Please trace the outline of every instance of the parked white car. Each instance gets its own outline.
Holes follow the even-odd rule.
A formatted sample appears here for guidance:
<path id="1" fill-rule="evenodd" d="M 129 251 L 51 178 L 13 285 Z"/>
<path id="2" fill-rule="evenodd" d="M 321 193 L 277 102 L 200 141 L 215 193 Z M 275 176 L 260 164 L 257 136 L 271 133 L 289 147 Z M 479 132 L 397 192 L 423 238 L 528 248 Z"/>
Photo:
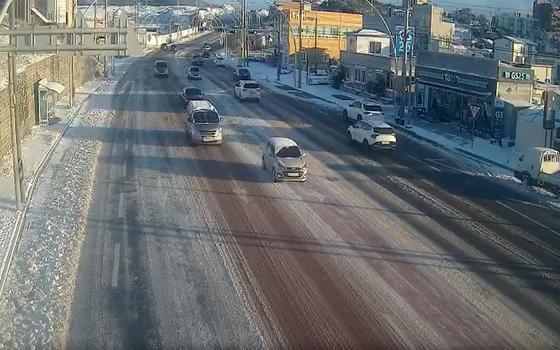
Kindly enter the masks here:
<path id="1" fill-rule="evenodd" d="M 260 87 L 258 82 L 251 80 L 240 80 L 235 84 L 234 91 L 234 96 L 242 101 L 247 100 L 255 100 L 260 101 Z"/>
<path id="2" fill-rule="evenodd" d="M 343 118 L 346 120 L 354 120 L 359 121 L 367 117 L 371 117 L 378 116 L 382 117 L 384 114 L 382 107 L 378 104 L 374 102 L 368 101 L 360 101 L 356 100 L 348 105 L 343 111 Z"/>
<path id="3" fill-rule="evenodd" d="M 369 119 L 357 121 L 347 129 L 346 138 L 349 143 L 357 142 L 361 144 L 363 150 L 366 151 L 372 148 L 377 148 L 393 150 L 396 148 L 397 139 L 393 128 L 385 122 L 370 118 Z"/>
<path id="4" fill-rule="evenodd" d="M 517 163 L 514 169 L 514 176 L 528 185 L 534 185 L 544 188 L 560 197 L 560 153 L 553 149 L 541 147 L 533 147 L 519 153 Z"/>
<path id="5" fill-rule="evenodd" d="M 310 85 L 327 85 L 331 83 L 331 79 L 327 71 L 322 70 L 318 70 L 316 73 L 312 73 L 308 74 L 307 79 L 307 83 Z"/>

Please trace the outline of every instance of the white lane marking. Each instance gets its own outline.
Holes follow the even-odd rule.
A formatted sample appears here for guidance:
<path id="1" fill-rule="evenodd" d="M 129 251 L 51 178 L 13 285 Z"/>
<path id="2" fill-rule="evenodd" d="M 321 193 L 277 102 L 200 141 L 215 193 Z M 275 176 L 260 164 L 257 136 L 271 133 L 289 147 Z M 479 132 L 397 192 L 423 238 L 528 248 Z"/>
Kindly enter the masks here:
<path id="1" fill-rule="evenodd" d="M 554 230 L 547 226 L 528 216 L 514 208 L 500 201 L 496 201 L 497 203 L 510 210 L 521 216 L 526 219 L 532 222 L 538 226 L 554 234 L 559 237 L 560 237 L 560 232 Z"/>
<path id="2" fill-rule="evenodd" d="M 124 218 L 125 208 L 125 201 L 124 192 L 121 192 L 119 196 L 118 212 L 117 214 L 118 218 Z"/>
<path id="3" fill-rule="evenodd" d="M 122 177 L 126 177 L 126 162 L 125 160 L 122 164 L 121 169 L 121 175 Z"/>
<path id="4" fill-rule="evenodd" d="M 120 244 L 116 242 L 114 249 L 114 257 L 113 262 L 112 277 L 111 286 L 113 287 L 117 287 L 118 279 L 119 262 L 120 248 Z"/>
<path id="5" fill-rule="evenodd" d="M 114 347 L 113 340 L 108 340 L 106 346 L 106 350 L 113 350 Z"/>
<path id="6" fill-rule="evenodd" d="M 458 168 L 440 162 L 436 160 L 430 159 L 426 159 L 426 161 L 427 161 L 445 168 L 447 168 L 463 174 L 465 175 L 469 175 L 474 176 L 474 174 L 470 172 L 462 170 Z"/>
<path id="7" fill-rule="evenodd" d="M 426 162 L 415 157 L 411 155 L 407 154 L 407 158 L 408 157 L 430 168 L 435 171 L 440 172 L 441 172 L 441 170 L 431 165 L 426 163 Z"/>

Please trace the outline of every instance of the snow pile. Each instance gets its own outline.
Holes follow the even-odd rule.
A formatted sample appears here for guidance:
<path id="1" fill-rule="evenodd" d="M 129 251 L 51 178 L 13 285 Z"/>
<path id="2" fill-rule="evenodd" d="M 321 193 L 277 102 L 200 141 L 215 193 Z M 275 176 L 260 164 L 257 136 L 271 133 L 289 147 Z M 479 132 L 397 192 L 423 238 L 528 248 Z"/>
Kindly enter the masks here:
<path id="1" fill-rule="evenodd" d="M 45 171 L 38 184 L 38 190 L 32 201 L 32 207 L 28 215 L 20 246 L 9 275 L 5 294 L 0 302 L 0 349 L 23 348 L 64 348 L 65 334 L 69 316 L 81 247 L 84 237 L 86 217 L 92 195 L 92 189 L 97 159 L 102 142 L 94 138 L 80 138 L 72 135 L 73 131 L 70 127 L 67 136 L 62 141 Z M 99 128 L 107 125 L 112 118 L 112 112 L 96 109 L 85 108 L 88 112 L 75 123 L 83 127 Z"/>

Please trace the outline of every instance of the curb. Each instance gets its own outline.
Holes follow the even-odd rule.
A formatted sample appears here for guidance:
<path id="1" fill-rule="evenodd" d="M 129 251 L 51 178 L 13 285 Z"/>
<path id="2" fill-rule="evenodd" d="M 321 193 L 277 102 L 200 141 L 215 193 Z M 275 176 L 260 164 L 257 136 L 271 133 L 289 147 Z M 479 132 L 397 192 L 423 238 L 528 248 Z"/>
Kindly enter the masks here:
<path id="1" fill-rule="evenodd" d="M 106 85 L 105 81 L 97 87 L 82 101 L 80 105 L 68 119 L 67 125 L 55 139 L 39 163 L 39 164 L 31 178 L 31 182 L 26 192 L 26 201 L 22 209 L 18 213 L 16 220 L 16 224 L 10 238 L 7 253 L 0 267 L 0 297 L 2 296 L 7 280 L 8 274 L 20 241 L 25 221 L 36 186 L 39 177 L 43 172 L 54 151 L 67 131 L 82 108 L 92 95 L 96 93 L 100 88 Z"/>

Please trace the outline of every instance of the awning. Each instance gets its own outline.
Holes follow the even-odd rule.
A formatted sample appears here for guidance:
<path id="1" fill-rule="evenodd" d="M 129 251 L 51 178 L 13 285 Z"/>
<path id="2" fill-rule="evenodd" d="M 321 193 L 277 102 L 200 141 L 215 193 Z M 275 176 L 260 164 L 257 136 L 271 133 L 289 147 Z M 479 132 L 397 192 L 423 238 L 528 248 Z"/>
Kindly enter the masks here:
<path id="1" fill-rule="evenodd" d="M 43 87 L 58 94 L 60 94 L 65 90 L 65 86 L 57 82 L 51 81 L 46 80 L 48 79 L 41 79 L 39 82 L 39 86 Z"/>
<path id="2" fill-rule="evenodd" d="M 450 90 L 461 94 L 480 97 L 487 98 L 491 97 L 493 93 L 489 92 L 479 92 L 461 88 L 462 87 L 457 87 L 451 86 L 444 84 L 440 84 L 433 82 L 424 80 L 420 78 L 417 78 L 416 83 L 434 87 L 445 90 Z"/>

